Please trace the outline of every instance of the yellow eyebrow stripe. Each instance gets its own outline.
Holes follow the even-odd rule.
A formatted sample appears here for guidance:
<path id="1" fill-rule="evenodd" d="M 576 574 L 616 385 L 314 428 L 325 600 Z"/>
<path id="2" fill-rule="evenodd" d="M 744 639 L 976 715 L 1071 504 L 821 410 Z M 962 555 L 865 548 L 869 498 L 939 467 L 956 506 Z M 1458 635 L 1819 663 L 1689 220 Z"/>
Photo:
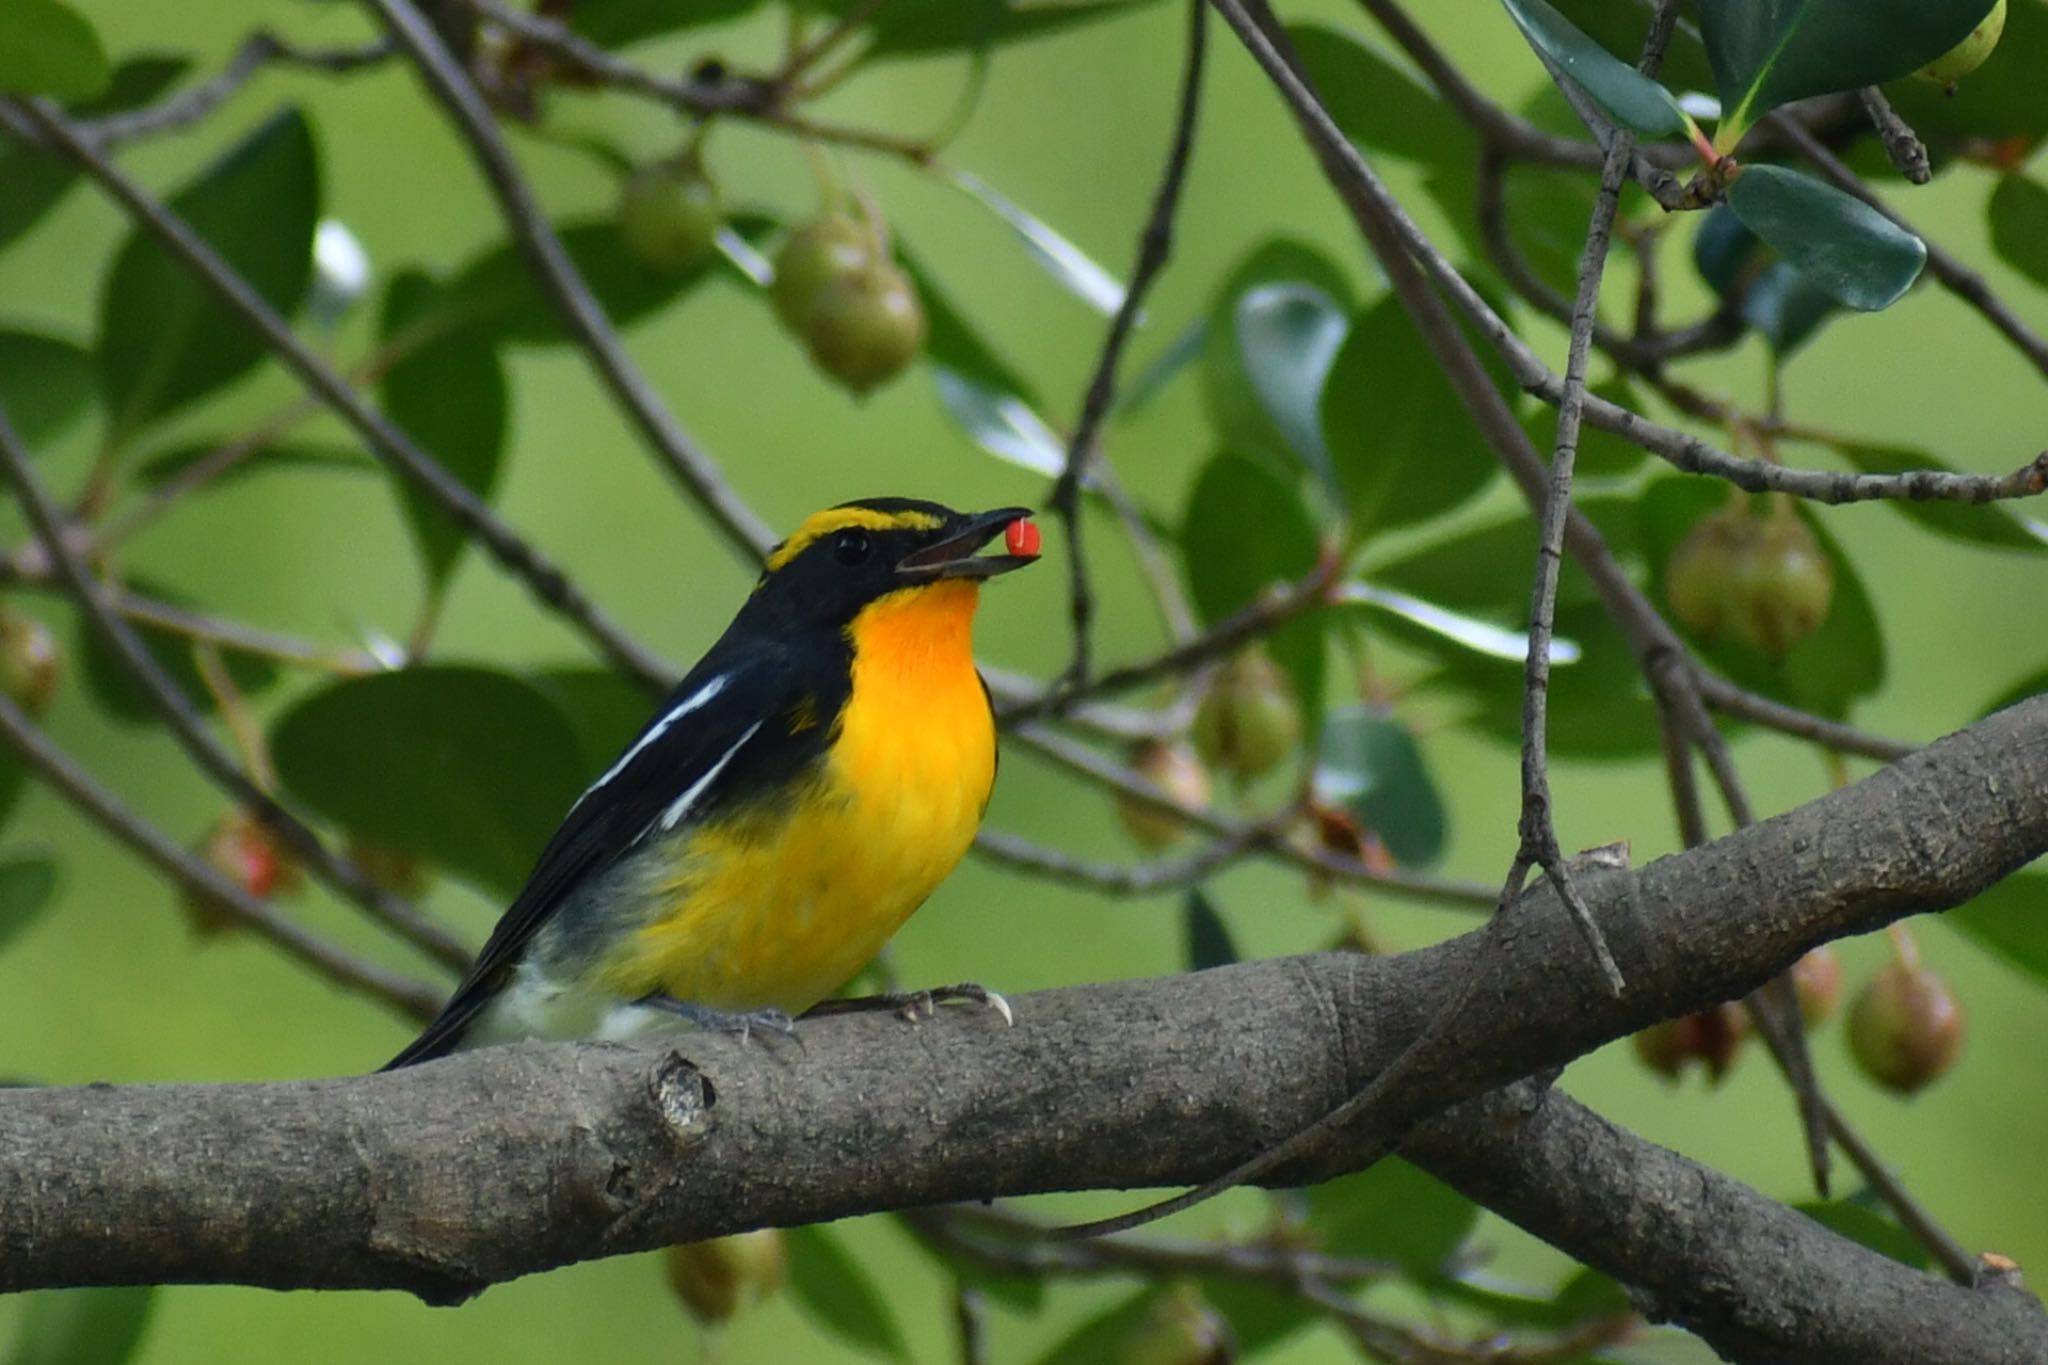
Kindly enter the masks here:
<path id="1" fill-rule="evenodd" d="M 817 540 L 841 530 L 852 528 L 880 531 L 937 529 L 942 523 L 938 517 L 919 511 L 886 512 L 867 507 L 854 506 L 827 509 L 811 515 L 767 557 L 766 570 L 771 573 L 779 569 Z"/>

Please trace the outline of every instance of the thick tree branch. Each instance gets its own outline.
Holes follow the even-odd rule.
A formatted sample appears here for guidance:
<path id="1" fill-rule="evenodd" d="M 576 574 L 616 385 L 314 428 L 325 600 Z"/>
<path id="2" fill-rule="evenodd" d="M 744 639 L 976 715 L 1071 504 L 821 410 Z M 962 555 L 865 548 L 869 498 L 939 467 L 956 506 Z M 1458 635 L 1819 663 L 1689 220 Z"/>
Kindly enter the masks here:
<path id="1" fill-rule="evenodd" d="M 1541 886 L 1514 907 L 1510 952 L 1479 955 L 1478 934 L 1392 959 L 1333 953 L 1021 998 L 1014 1029 L 981 1012 L 952 1012 L 914 1027 L 874 1017 L 808 1022 L 802 1052 L 689 1036 L 672 1051 L 533 1045 L 484 1051 L 392 1075 L 263 1085 L 69 1088 L 0 1094 L 0 1286 L 220 1279 L 285 1287 L 395 1287 L 443 1300 L 549 1266 L 753 1226 L 1052 1189 L 1124 1187 L 1202 1180 L 1309 1123 L 1354 1092 L 1426 1027 L 1444 993 L 1474 970 L 1493 1009 L 1469 1011 L 1455 1041 L 1369 1120 L 1275 1177 L 1293 1183 L 1338 1173 L 1387 1140 L 1412 1137 L 1418 1157 L 1560 1245 L 1623 1275 L 1655 1303 L 1715 1341 L 1749 1342 L 1768 1327 L 1787 1344 L 1762 1359 L 1944 1362 L 2037 1359 L 2048 1350 L 2048 1322 L 2023 1294 L 1945 1290 L 1929 1276 L 1873 1258 L 1720 1178 L 1545 1098 L 1520 1125 L 1429 1119 L 1449 1106 L 1557 1065 L 1652 1021 L 1747 993 L 1820 941 L 1959 903 L 2048 849 L 2048 697 L 2018 705 L 1807 806 L 1643 868 L 1581 876 L 1587 897 L 1632 986 L 1622 1001 L 1601 990 L 1566 913 Z M 1865 1355 L 1830 1344 L 1853 1309 Z M 1986 1339 L 2012 1343 L 2002 1356 L 1976 1350 Z M 1566 1180 L 1553 1165 L 1585 1158 Z"/>

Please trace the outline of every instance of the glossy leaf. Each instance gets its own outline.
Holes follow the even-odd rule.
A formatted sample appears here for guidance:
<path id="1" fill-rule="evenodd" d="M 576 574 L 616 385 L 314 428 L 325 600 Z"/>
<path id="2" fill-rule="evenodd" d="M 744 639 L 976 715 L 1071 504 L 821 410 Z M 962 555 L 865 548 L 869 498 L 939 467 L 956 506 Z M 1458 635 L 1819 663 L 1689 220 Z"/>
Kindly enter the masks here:
<path id="1" fill-rule="evenodd" d="M 2048 872 L 2028 871 L 2012 874 L 1968 902 L 1946 913 L 1943 921 L 1959 929 L 1984 948 L 2042 984 L 2048 985 Z"/>
<path id="2" fill-rule="evenodd" d="M 121 1365 L 133 1357 L 142 1339 L 154 1301 L 154 1288 L 149 1286 L 120 1286 L 39 1291 L 28 1296 L 17 1333 L 7 1356 L 9 1365 Z"/>
<path id="3" fill-rule="evenodd" d="M 1325 718 L 1318 748 L 1314 784 L 1319 798 L 1348 808 L 1364 826 L 1378 836 L 1398 863 L 1416 868 L 1434 864 L 1442 855 L 1447 837 L 1447 815 L 1439 792 L 1412 732 L 1384 705 L 1352 705 L 1335 708 Z"/>
<path id="4" fill-rule="evenodd" d="M 1981 159 L 1987 152 L 2003 168 L 2018 168 L 2048 133 L 2048 101 L 2041 98 L 2040 73 L 2048 69 L 2048 5 L 2041 0 L 2009 0 L 2006 29 L 1995 51 L 1982 66 L 1950 90 L 1919 78 L 1894 81 L 1885 91 L 1895 110 L 1924 140 L 1937 171 L 1961 155 Z M 1880 174 L 1896 174 L 1886 156 L 1873 157 Z"/>
<path id="5" fill-rule="evenodd" d="M 1125 286 L 1066 237 L 970 172 L 955 170 L 950 180 L 1006 223 L 1034 261 L 1063 288 L 1105 317 L 1114 315 L 1125 298 Z"/>
<path id="6" fill-rule="evenodd" d="M 1332 479 L 1331 461 L 1318 418 L 1319 398 L 1332 363 L 1345 338 L 1350 322 L 1329 295 L 1313 286 L 1295 283 L 1277 283 L 1254 287 L 1239 298 L 1233 317 L 1237 354 L 1252 391 L 1287 450 L 1327 485 Z"/>
<path id="7" fill-rule="evenodd" d="M 1845 1238 L 1909 1266 L 1925 1269 L 1930 1263 L 1927 1252 L 1909 1232 L 1887 1215 L 1852 1199 L 1826 1201 L 1807 1201 L 1794 1206 L 1797 1210 Z"/>
<path id="8" fill-rule="evenodd" d="M 1241 960 L 1227 925 L 1213 901 L 1201 886 L 1192 886 L 1186 891 L 1183 902 L 1183 925 L 1186 971 L 1200 971 L 1231 964 Z"/>
<path id="9" fill-rule="evenodd" d="M 1694 265 L 1702 277 L 1720 296 L 1734 300 L 1745 322 L 1759 332 L 1777 356 L 1786 358 L 1811 337 L 1826 320 L 1840 310 L 1834 300 L 1765 246 L 1724 203 L 1706 214 L 1694 239 Z"/>
<path id="10" fill-rule="evenodd" d="M 1502 0 L 1530 43 L 1585 91 L 1613 120 L 1651 137 L 1685 135 L 1687 122 L 1670 91 L 1594 42 L 1544 0 Z"/>
<path id="11" fill-rule="evenodd" d="M 1916 280 L 1926 261 L 1926 244 L 1860 201 L 1801 173 L 1773 165 L 1749 165 L 1728 188 L 1727 203 L 1743 224 L 1774 249 L 1812 285 L 1843 306 L 1864 311 L 1881 310 L 1897 300 Z"/>
<path id="12" fill-rule="evenodd" d="M 1905 75 L 1943 55 L 1964 38 L 1989 11 L 1993 0 L 1699 0 L 1699 23 L 1724 111 L 1729 115 L 1722 127 L 1747 128 L 1765 113 L 1792 100 L 1882 83 Z"/>
<path id="13" fill-rule="evenodd" d="M 600 668 L 569 667 L 543 671 L 527 679 L 560 709 L 578 738 L 585 772 L 600 773 L 621 754 L 653 714 L 656 700 L 614 671 Z"/>
<path id="14" fill-rule="evenodd" d="M 967 376 L 942 365 L 933 366 L 932 377 L 942 405 L 957 426 L 981 449 L 1007 462 L 1048 478 L 1059 477 L 1065 466 L 1065 444 L 1031 408 L 1013 394 L 996 391 Z"/>
<path id="15" fill-rule="evenodd" d="M 1993 250 L 2007 264 L 2044 289 L 2048 289 L 2048 188 L 2016 170 L 2001 177 L 1988 202 L 1986 214 Z"/>
<path id="16" fill-rule="evenodd" d="M 78 653 L 81 678 L 97 706 L 114 718 L 129 723 L 162 724 L 162 713 L 98 631 L 80 618 Z M 196 667 L 191 638 L 132 620 L 129 624 L 159 665 L 200 714 L 215 713 L 217 704 Z M 280 677 L 276 663 L 264 656 L 223 648 L 220 655 L 228 676 L 243 694 L 256 694 L 273 685 Z M 188 605 L 184 595 L 148 580 L 131 576 L 125 586 L 135 594 L 179 606 Z"/>
<path id="17" fill-rule="evenodd" d="M 17 433 L 32 451 L 60 433 L 86 410 L 95 391 L 95 368 L 91 353 L 67 341 L 36 332 L 0 329 L 0 402 Z"/>
<path id="18" fill-rule="evenodd" d="M 1425 1281 L 1439 1281 L 1476 1224 L 1480 1213 L 1478 1205 L 1399 1157 L 1389 1157 L 1364 1171 L 1316 1185 L 1308 1195 L 1312 1223 L 1323 1234 L 1325 1250 L 1335 1254 L 1381 1259 L 1397 1263 L 1408 1276 Z"/>
<path id="19" fill-rule="evenodd" d="M 487 503 L 494 492 L 507 444 L 510 395 L 506 374 L 487 334 L 464 329 L 405 352 L 383 375 L 379 387 L 380 402 L 389 417 L 463 485 Z M 422 560 L 430 592 L 439 594 L 470 539 L 439 505 L 408 480 L 394 476 L 395 486 Z M 442 289 L 422 273 L 407 271 L 394 278 L 385 295 L 380 335 L 386 344 L 442 305 Z"/>
<path id="20" fill-rule="evenodd" d="M 1333 120 L 1347 138 L 1365 148 L 1419 164 L 1468 166 L 1478 151 L 1475 135 L 1433 88 L 1388 58 L 1365 38 L 1315 23 L 1289 25 L 1287 32 L 1301 64 Z"/>
<path id="21" fill-rule="evenodd" d="M 1358 314 L 1331 367 L 1322 391 L 1319 417 L 1339 484 L 1346 495 L 1354 537 L 1425 521 L 1460 505 L 1483 489 L 1498 468 L 1465 407 L 1398 303 L 1390 295 Z M 1488 368 L 1505 396 L 1510 393 L 1497 366 Z"/>
<path id="22" fill-rule="evenodd" d="M 57 0 L 8 0 L 0 6 L 0 93 L 22 96 L 44 96 L 63 101 L 84 99 L 101 93 L 109 83 L 110 69 L 104 47 L 92 25 L 72 7 Z"/>
<path id="23" fill-rule="evenodd" d="M 1314 248 L 1282 237 L 1263 243 L 1239 262 L 1213 300 L 1202 355 L 1201 375 L 1204 400 L 1217 434 L 1227 446 L 1264 461 L 1290 478 L 1303 467 L 1303 458 L 1278 428 L 1249 374 L 1238 334 L 1239 303 L 1254 290 L 1274 284 L 1305 286 L 1332 300 L 1341 309 L 1350 310 L 1352 291 L 1345 274 Z"/>
<path id="24" fill-rule="evenodd" d="M 1357 581 L 1340 588 L 1339 601 L 1366 609 L 1378 624 L 1394 626 L 1389 633 L 1413 645 L 1421 639 L 1424 652 L 1437 654 L 1443 646 L 1520 669 L 1528 654 L 1527 632 L 1510 630 L 1405 593 Z M 1576 643 L 1553 634 L 1548 652 L 1553 668 L 1571 665 L 1582 656 Z"/>
<path id="25" fill-rule="evenodd" d="M 1936 533 L 1983 547 L 2041 552 L 2048 549 L 2048 526 L 2023 514 L 2023 510 L 2033 504 L 2025 501 L 1972 504 L 1946 500 L 1884 499 L 1882 505 Z M 1923 450 L 1870 443 L 1830 442 L 1828 447 L 1863 473 L 1892 474 L 1925 469 L 1952 472 L 1951 466 Z"/>
<path id="26" fill-rule="evenodd" d="M 1632 2 L 1617 4 L 1612 0 L 1549 0 L 1554 8 L 1602 49 L 1631 64 L 1642 50 L 1651 23 L 1653 10 Z M 1668 89 L 1680 92 L 1711 90 L 1714 79 L 1703 49 L 1695 38 L 1681 34 L 1668 44 L 1657 80 Z M 1583 137 L 1583 126 L 1572 113 L 1569 127 L 1550 127 L 1553 131 Z"/>
<path id="27" fill-rule="evenodd" d="M 473 879 L 497 895 L 512 895 L 590 774 L 576 731 L 546 695 L 525 680 L 479 666 L 433 665 L 343 680 L 303 697 L 278 718 L 269 735 L 282 784 L 295 798 L 327 820 L 374 843 L 417 854 Z"/>
<path id="28" fill-rule="evenodd" d="M 77 183 L 80 174 L 72 164 L 52 152 L 0 138 L 0 247 L 27 231 Z M 72 106 L 70 111 L 76 118 L 94 118 L 125 110 L 157 98 L 190 65 L 188 58 L 150 55 L 131 59 L 116 67 L 102 96 Z"/>
<path id="29" fill-rule="evenodd" d="M 58 881 L 58 869 L 54 859 L 44 855 L 16 853 L 0 859 L 0 950 L 31 926 L 47 908 Z"/>
<path id="30" fill-rule="evenodd" d="M 98 351 L 110 425 L 109 445 L 119 445 L 132 431 L 220 388 L 251 370 L 268 354 L 264 345 L 166 250 L 138 229 L 121 248 L 108 275 L 101 300 Z M 293 108 L 273 117 L 171 199 L 170 206 L 274 309 L 289 316 L 303 299 L 312 273 L 312 240 L 319 213 L 319 171 L 310 127 L 302 114 Z"/>
<path id="31" fill-rule="evenodd" d="M 785 1230 L 789 1262 L 789 1291 L 796 1305 L 818 1326 L 857 1350 L 903 1362 L 911 1359 L 907 1343 L 883 1293 L 868 1272 L 847 1251 L 837 1235 L 818 1225 Z"/>

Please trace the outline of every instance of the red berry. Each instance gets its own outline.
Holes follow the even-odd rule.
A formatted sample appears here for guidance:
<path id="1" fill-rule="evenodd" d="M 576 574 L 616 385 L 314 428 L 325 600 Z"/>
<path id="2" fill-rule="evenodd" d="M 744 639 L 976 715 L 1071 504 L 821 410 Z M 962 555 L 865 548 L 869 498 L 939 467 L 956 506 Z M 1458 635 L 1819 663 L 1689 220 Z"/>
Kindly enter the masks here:
<path id="1" fill-rule="evenodd" d="M 1027 518 L 1019 518 L 1008 525 L 1005 534 L 1006 548 L 1010 554 L 1035 558 L 1040 554 L 1042 539 L 1040 530 L 1036 524 Z"/>

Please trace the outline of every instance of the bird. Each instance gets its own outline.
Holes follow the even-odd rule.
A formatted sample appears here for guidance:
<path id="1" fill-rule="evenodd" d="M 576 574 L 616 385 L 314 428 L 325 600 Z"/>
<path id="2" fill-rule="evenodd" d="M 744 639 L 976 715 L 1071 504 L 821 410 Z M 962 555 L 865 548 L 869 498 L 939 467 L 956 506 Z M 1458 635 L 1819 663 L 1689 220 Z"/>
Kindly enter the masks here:
<path id="1" fill-rule="evenodd" d="M 729 626 L 619 755 L 575 801 L 444 1008 L 385 1071 L 487 1044 L 533 1038 L 630 1040 L 675 1017 L 723 1034 L 793 1033 L 792 1017 L 825 999 L 865 966 L 961 859 L 980 825 L 998 761 L 992 703 L 972 656 L 971 628 L 983 582 L 1036 561 L 1037 533 L 1026 507 L 965 514 L 917 498 L 883 497 L 846 502 L 811 515 L 767 555 L 762 574 Z M 976 986 L 949 990 L 1007 1008 Z M 979 553 L 1001 534 L 1009 553 Z"/>

